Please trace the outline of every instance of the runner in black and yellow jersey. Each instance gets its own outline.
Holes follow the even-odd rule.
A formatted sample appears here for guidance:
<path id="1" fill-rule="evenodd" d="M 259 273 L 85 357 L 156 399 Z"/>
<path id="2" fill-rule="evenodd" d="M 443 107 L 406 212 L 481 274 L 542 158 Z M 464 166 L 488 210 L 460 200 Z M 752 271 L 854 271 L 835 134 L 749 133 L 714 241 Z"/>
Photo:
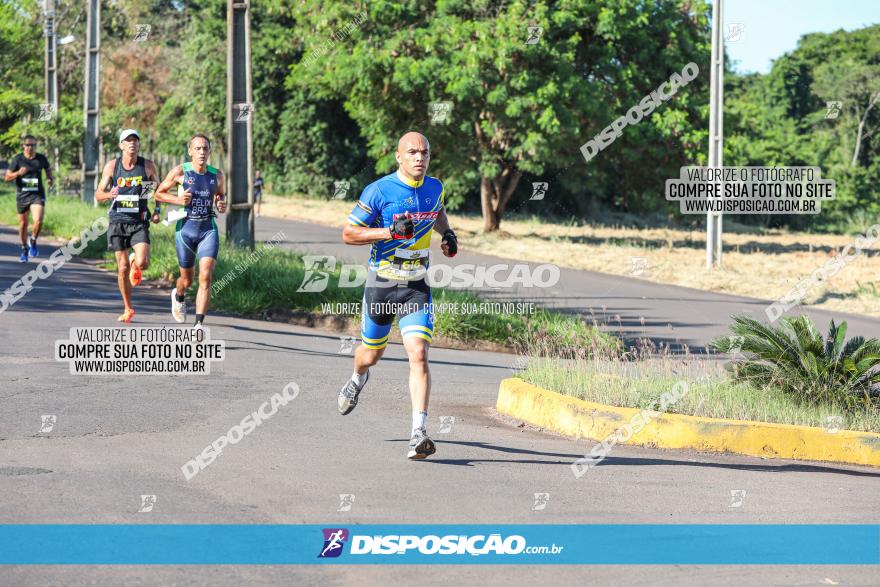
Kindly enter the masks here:
<path id="1" fill-rule="evenodd" d="M 410 390 L 412 409 L 412 435 L 407 456 L 411 459 L 423 459 L 435 452 L 435 445 L 427 435 L 426 424 L 431 382 L 428 363 L 428 350 L 434 333 L 434 318 L 430 286 L 426 282 L 431 234 L 434 230 L 442 235 L 441 251 L 448 257 L 455 256 L 458 248 L 456 236 L 449 226 L 445 211 L 443 189 L 440 181 L 426 175 L 430 157 L 430 148 L 427 138 L 416 132 L 409 132 L 399 140 L 396 156 L 399 167 L 397 171 L 378 180 L 365 188 L 348 219 L 349 223 L 342 232 L 345 244 L 371 245 L 367 283 L 363 299 L 362 342 L 355 354 L 353 375 L 338 394 L 338 410 L 345 416 L 358 404 L 358 397 L 369 377 L 369 368 L 379 361 L 386 347 L 393 319 L 397 318 L 410 366 Z"/>
<path id="2" fill-rule="evenodd" d="M 126 309 L 117 319 L 127 323 L 131 321 L 135 312 L 131 304 L 131 287 L 139 285 L 142 279 L 142 273 L 149 265 L 150 242 L 149 229 L 150 222 L 159 223 L 161 208 L 157 203 L 152 215 L 148 209 L 145 183 L 150 181 L 154 187 L 158 182 L 156 164 L 139 156 L 139 134 L 133 128 L 121 131 L 119 144 L 123 156 L 106 162 L 95 196 L 97 202 L 112 200 L 109 212 L 110 223 L 107 234 L 108 247 L 116 253 L 118 286 Z"/>

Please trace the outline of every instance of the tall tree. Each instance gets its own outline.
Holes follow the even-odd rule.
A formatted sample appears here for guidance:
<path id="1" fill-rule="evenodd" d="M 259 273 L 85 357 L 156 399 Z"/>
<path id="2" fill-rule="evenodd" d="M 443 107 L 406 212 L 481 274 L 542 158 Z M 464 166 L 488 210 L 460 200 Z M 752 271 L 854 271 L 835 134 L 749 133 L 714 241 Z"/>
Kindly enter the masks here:
<path id="1" fill-rule="evenodd" d="M 736 165 L 803 165 L 820 166 L 824 177 L 836 180 L 836 199 L 823 205 L 820 216 L 775 216 L 773 222 L 800 228 L 808 227 L 840 229 L 855 223 L 863 225 L 880 212 L 877 184 L 880 180 L 880 134 L 875 133 L 880 124 L 880 24 L 858 30 L 808 34 L 802 37 L 794 50 L 776 60 L 768 75 L 731 76 L 725 101 L 726 159 Z"/>
<path id="2" fill-rule="evenodd" d="M 859 165 L 859 158 L 863 144 L 877 129 L 880 117 L 873 116 L 875 108 L 880 109 L 880 64 L 875 65 L 858 62 L 851 58 L 842 62 L 824 63 L 816 68 L 816 79 L 813 85 L 813 92 L 828 103 L 839 102 L 845 119 L 851 120 L 849 126 L 854 135 L 854 144 L 850 161 L 852 167 Z"/>
<path id="3" fill-rule="evenodd" d="M 392 169 L 397 136 L 408 130 L 419 129 L 430 138 L 434 159 L 432 170 L 444 181 L 448 195 L 455 203 L 478 186 L 485 231 L 496 231 L 523 173 L 541 174 L 564 159 L 573 166 L 580 156 L 579 147 L 691 60 L 707 61 L 705 5 L 701 3 L 585 0 L 565 3 L 478 0 L 440 2 L 433 5 L 417 2 L 325 3 L 322 12 L 300 9 L 296 16 L 307 45 L 303 60 L 291 71 L 290 84 L 311 87 L 320 97 L 345 99 L 345 108 L 360 127 L 379 172 Z M 682 127 L 695 125 L 684 108 L 674 117 L 642 122 L 675 143 L 682 140 Z"/>
<path id="4" fill-rule="evenodd" d="M 40 10 L 36 0 L 4 1 L 0 3 L 0 54 L 3 58 L 0 62 L 0 141 L 6 147 L 7 155 L 13 150 L 19 148 L 20 130 L 16 123 L 26 117 L 30 118 L 37 104 L 42 101 L 43 90 L 41 37 L 33 32 L 42 30 Z"/>

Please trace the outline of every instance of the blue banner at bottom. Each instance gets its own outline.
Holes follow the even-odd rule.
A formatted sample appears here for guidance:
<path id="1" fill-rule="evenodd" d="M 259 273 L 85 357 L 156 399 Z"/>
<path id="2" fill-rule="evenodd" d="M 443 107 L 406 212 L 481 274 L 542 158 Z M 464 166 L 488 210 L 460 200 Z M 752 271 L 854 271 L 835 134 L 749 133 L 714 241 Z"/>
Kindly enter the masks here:
<path id="1" fill-rule="evenodd" d="M 431 564 L 763 564 L 880 565 L 880 525 L 345 525 L 31 525 L 0 525 L 0 564 Z"/>

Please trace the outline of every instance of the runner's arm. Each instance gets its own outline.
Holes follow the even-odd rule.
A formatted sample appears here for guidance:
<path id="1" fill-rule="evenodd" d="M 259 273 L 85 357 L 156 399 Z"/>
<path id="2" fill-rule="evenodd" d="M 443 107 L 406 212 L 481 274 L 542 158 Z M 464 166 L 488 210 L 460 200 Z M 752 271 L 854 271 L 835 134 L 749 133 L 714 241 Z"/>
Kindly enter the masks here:
<path id="1" fill-rule="evenodd" d="M 145 169 L 148 181 L 159 183 L 158 171 L 154 162 L 146 159 L 145 165 Z"/>
<path id="2" fill-rule="evenodd" d="M 158 184 L 159 181 L 158 176 L 158 171 L 153 161 L 147 160 L 145 162 L 145 169 L 148 181 Z M 161 208 L 160 202 L 156 200 L 151 220 L 154 224 L 160 222 Z M 154 200 L 155 198 L 155 191 L 154 193 Z"/>
<path id="3" fill-rule="evenodd" d="M 169 190 L 176 189 L 182 181 L 183 174 L 182 170 L 182 166 L 178 165 L 168 173 L 165 179 L 158 187 L 155 194 L 155 198 L 157 202 L 184 206 L 188 204 L 185 195 L 180 197 L 171 194 Z M 189 193 L 189 190 L 186 190 L 185 194 Z"/>
<path id="4" fill-rule="evenodd" d="M 54 180 L 48 159 L 44 155 L 43 157 L 45 164 L 44 170 L 46 175 L 47 185 L 51 188 L 53 188 Z"/>
<path id="5" fill-rule="evenodd" d="M 448 218 L 446 214 L 444 204 L 441 208 L 435 221 L 433 229 L 442 235 L 441 248 L 444 255 L 448 257 L 454 257 L 458 251 L 458 243 L 456 235 L 449 225 Z"/>
<path id="6" fill-rule="evenodd" d="M 371 227 L 377 220 L 383 201 L 382 193 L 376 188 L 375 184 L 370 184 L 361 195 L 348 218 L 348 222 L 342 233 L 342 239 L 345 244 L 358 245 L 367 245 L 379 241 L 390 240 L 394 238 L 391 227 L 382 228 L 376 227 Z"/>
<path id="7" fill-rule="evenodd" d="M 27 173 L 27 168 L 23 166 L 17 167 L 16 171 L 12 171 L 12 167 L 6 170 L 4 177 L 4 181 L 9 182 L 13 181 Z M 17 160 L 14 160 L 16 163 L 17 165 Z"/>
<path id="8" fill-rule="evenodd" d="M 451 230 L 445 210 L 445 206 L 443 206 L 438 213 L 437 217 L 434 224 L 433 229 L 435 231 L 442 235 L 448 230 Z"/>
<path id="9" fill-rule="evenodd" d="M 214 199 L 218 213 L 225 213 L 227 209 L 226 195 L 225 190 L 225 176 L 221 170 L 218 170 L 217 175 L 217 188 Z"/>
<path id="10" fill-rule="evenodd" d="M 48 185 L 51 189 L 54 183 L 54 179 L 52 174 L 50 165 L 48 159 L 44 157 L 46 163 L 45 166 L 45 173 Z"/>
<path id="11" fill-rule="evenodd" d="M 115 162 L 115 160 L 110 160 L 105 165 L 102 172 L 102 176 L 95 194 L 95 201 L 100 202 L 115 199 L 117 190 L 116 186 L 111 186 L 112 178 Z"/>
<path id="12" fill-rule="evenodd" d="M 380 241 L 393 239 L 390 228 L 375 228 L 363 227 L 350 224 L 343 229 L 342 238 L 344 243 L 352 245 L 365 245 Z"/>

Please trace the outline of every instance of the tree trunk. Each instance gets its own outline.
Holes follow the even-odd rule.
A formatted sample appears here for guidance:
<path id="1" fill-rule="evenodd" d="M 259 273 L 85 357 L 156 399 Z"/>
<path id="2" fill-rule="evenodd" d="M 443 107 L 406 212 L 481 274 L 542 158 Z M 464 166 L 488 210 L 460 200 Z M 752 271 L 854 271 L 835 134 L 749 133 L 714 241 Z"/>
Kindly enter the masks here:
<path id="1" fill-rule="evenodd" d="M 862 118 L 859 123 L 855 142 L 855 146 L 851 163 L 851 167 L 857 166 L 860 149 L 865 122 L 865 118 Z"/>
<path id="2" fill-rule="evenodd" d="M 500 221 L 495 211 L 492 201 L 494 193 L 494 187 L 488 178 L 482 176 L 481 181 L 481 202 L 483 221 L 483 232 L 491 232 L 499 229 Z"/>
<path id="3" fill-rule="evenodd" d="M 857 166 L 861 143 L 863 139 L 868 138 L 864 133 L 864 128 L 870 112 L 876 103 L 877 104 L 880 99 L 880 92 L 876 92 L 870 99 L 864 114 L 860 117 L 853 156 L 851 163 L 852 168 L 853 167 Z M 873 129 L 869 134 L 872 134 Z M 858 108 L 857 110 L 857 117 L 858 115 Z"/>
<path id="4" fill-rule="evenodd" d="M 499 229 L 501 219 L 522 175 L 522 171 L 507 167 L 496 178 L 481 177 L 481 203 L 483 218 L 483 232 L 492 232 Z"/>

